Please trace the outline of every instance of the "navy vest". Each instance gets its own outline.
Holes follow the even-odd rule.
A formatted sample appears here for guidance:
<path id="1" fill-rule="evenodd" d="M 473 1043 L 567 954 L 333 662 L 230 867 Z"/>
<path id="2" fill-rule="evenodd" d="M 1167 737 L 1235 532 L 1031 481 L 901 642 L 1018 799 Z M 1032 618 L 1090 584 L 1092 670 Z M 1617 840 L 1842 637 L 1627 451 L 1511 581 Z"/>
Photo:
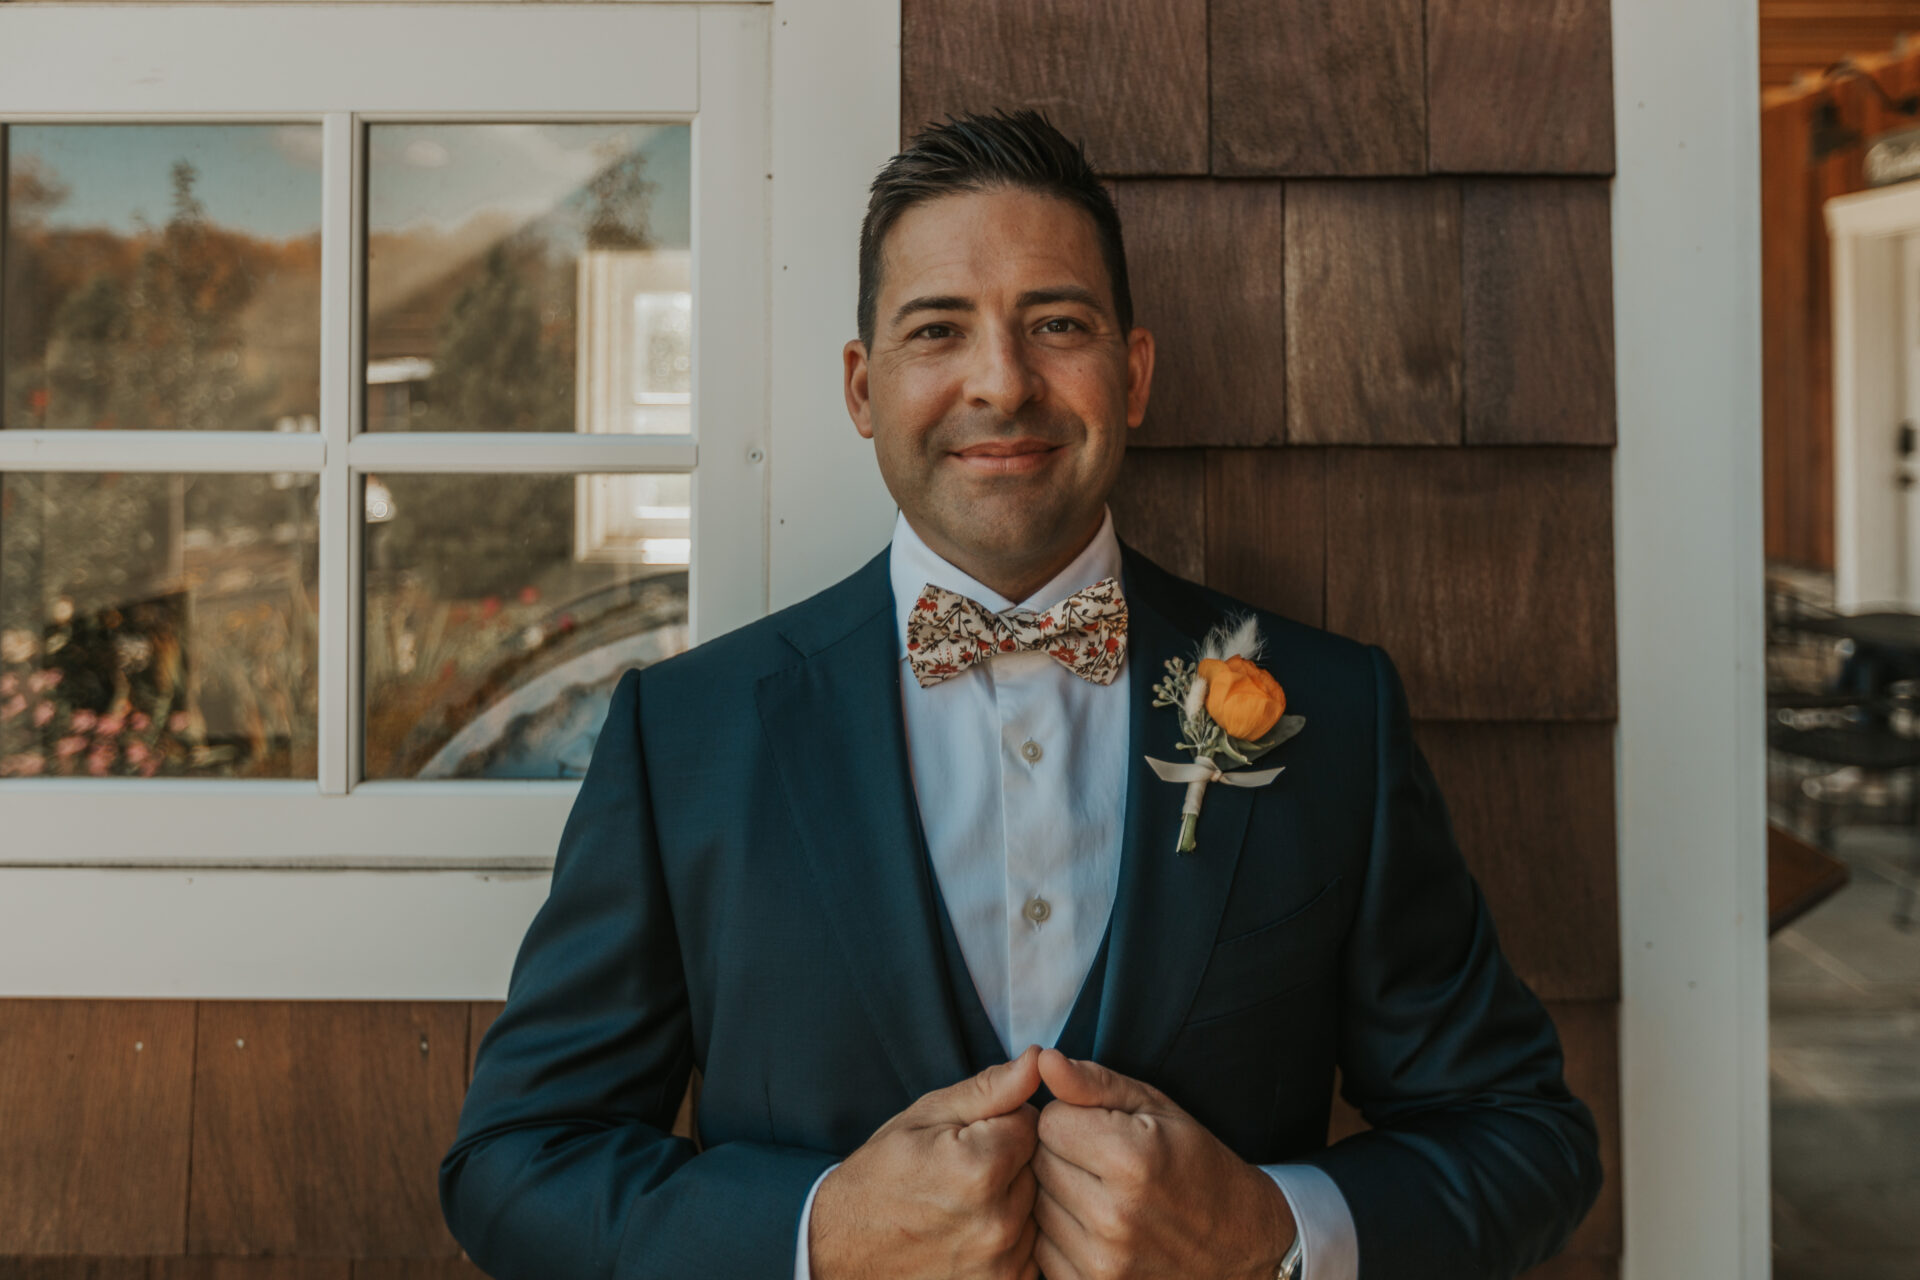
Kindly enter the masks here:
<path id="1" fill-rule="evenodd" d="M 950 1006 L 955 1012 L 969 1060 L 969 1070 L 977 1073 L 1008 1058 L 984 1009 L 962 953 L 936 875 L 933 879 Z M 1070 1057 L 1090 1058 L 1095 1041 L 1111 928 L 1111 918 L 1060 1035 L 1054 1046 Z M 1037 1108 L 1043 1108 L 1053 1097 L 1043 1082 L 1030 1102 Z"/>

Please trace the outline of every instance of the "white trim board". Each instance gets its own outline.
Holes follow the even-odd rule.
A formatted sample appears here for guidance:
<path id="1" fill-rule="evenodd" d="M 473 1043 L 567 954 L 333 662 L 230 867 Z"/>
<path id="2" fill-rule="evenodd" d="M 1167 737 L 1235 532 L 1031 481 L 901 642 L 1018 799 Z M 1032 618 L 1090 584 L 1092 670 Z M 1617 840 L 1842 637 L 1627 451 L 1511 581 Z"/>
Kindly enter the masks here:
<path id="1" fill-rule="evenodd" d="M 1757 1280 L 1770 1274 L 1768 1122 L 1763 564 L 1761 411 L 1759 107 L 1757 14 L 1753 4 L 1614 0 L 1611 8 L 1617 167 L 1612 198 L 1618 413 L 1614 540 L 1620 704 L 1616 763 L 1623 1000 L 1620 1008 L 1625 1280 Z"/>
<path id="2" fill-rule="evenodd" d="M 548 872 L 518 871 L 57 869 L 0 868 L 0 996 L 152 998 L 502 1000 L 520 941 L 547 894 Z"/>

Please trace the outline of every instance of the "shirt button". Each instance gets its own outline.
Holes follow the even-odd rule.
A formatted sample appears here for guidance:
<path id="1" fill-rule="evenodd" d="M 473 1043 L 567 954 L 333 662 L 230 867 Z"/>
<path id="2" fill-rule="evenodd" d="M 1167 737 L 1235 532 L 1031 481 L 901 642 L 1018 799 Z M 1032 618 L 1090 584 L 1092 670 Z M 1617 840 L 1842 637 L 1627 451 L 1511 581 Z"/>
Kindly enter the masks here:
<path id="1" fill-rule="evenodd" d="M 1050 905 L 1044 898 L 1036 896 L 1028 900 L 1024 908 L 1024 915 L 1036 924 L 1043 923 L 1050 915 L 1051 910 Z"/>
<path id="2" fill-rule="evenodd" d="M 1042 758 L 1043 750 L 1037 742 L 1030 739 L 1022 744 L 1019 750 L 1024 759 L 1031 763 L 1036 763 Z"/>

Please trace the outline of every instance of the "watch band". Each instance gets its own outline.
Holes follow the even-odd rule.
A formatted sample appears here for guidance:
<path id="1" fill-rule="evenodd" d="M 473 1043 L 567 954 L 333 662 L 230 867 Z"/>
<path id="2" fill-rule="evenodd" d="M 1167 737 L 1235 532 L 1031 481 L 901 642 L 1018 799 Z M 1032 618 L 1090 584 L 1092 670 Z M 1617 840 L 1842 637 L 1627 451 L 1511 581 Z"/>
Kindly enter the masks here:
<path id="1" fill-rule="evenodd" d="M 1303 1247 L 1301 1238 L 1296 1229 L 1295 1238 L 1283 1258 L 1276 1273 L 1275 1280 L 1302 1280 Z"/>

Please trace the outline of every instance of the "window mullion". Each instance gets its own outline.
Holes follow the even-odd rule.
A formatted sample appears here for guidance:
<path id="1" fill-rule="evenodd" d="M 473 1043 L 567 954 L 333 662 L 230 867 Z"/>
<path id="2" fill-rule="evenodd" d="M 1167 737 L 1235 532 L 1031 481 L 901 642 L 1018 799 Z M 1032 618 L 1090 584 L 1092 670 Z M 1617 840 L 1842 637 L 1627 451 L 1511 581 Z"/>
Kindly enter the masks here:
<path id="1" fill-rule="evenodd" d="M 359 263 L 361 259 L 360 128 L 351 112 L 331 112 L 323 121 L 322 291 L 320 418 L 326 457 L 320 485 L 319 558 L 319 714 L 317 730 L 319 788 L 324 795 L 345 795 L 356 771 L 359 714 L 355 636 L 359 526 L 355 504 L 359 483 L 349 466 L 349 441 L 356 426 L 356 355 L 363 343 Z"/>
<path id="2" fill-rule="evenodd" d="M 0 433 L 0 471 L 82 472 L 309 473 L 321 470 L 325 444 L 311 433 L 246 432 L 187 430 L 52 430 L 14 429 Z"/>

